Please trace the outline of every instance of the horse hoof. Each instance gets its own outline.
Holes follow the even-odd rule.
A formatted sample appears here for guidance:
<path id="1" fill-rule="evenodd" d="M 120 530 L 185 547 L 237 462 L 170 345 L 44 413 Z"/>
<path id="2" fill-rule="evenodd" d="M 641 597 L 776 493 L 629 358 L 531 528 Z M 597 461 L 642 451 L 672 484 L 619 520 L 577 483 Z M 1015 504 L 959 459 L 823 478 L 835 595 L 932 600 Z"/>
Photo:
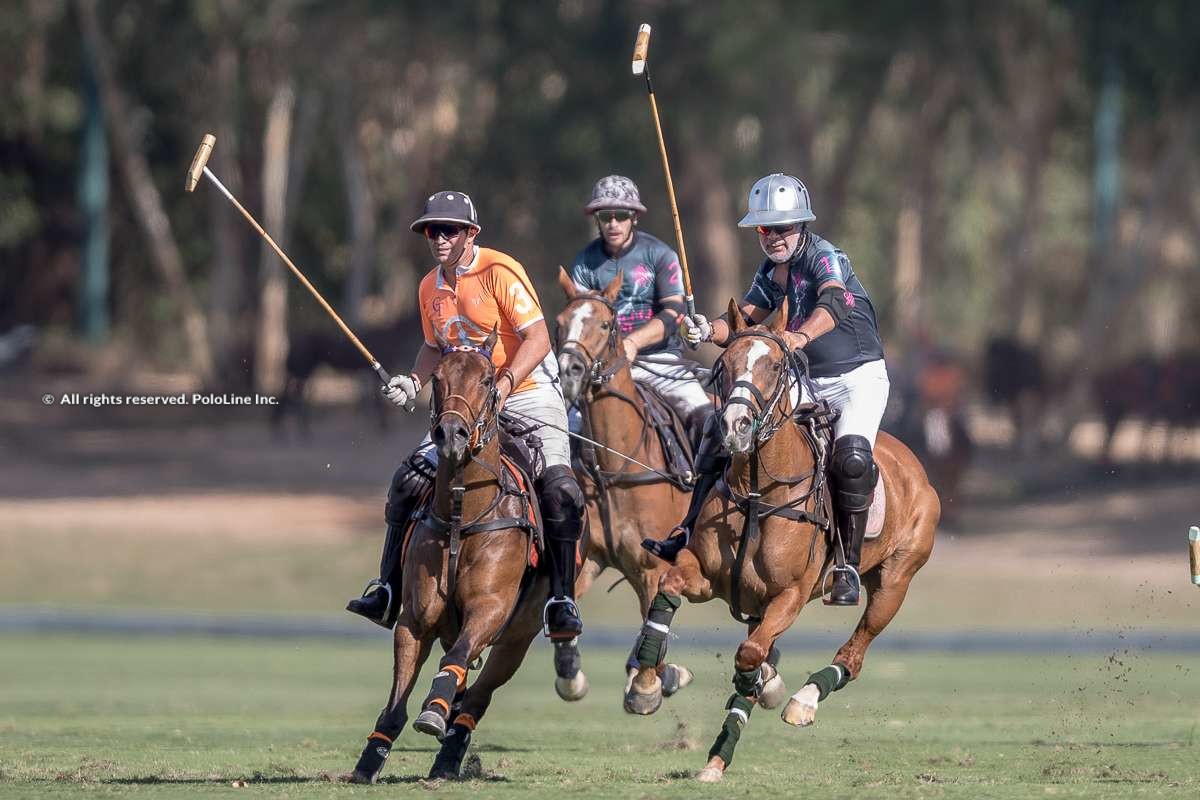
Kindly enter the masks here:
<path id="1" fill-rule="evenodd" d="M 626 712 L 638 715 L 649 715 L 655 713 L 661 706 L 663 697 L 662 680 L 655 674 L 651 690 L 641 692 L 634 681 L 626 692 L 624 700 L 624 708 Z"/>
<path id="2" fill-rule="evenodd" d="M 440 741 L 444 738 L 446 730 L 446 720 L 436 711 L 429 709 L 422 712 L 413 723 L 413 729 L 419 732 L 435 736 Z"/>
<path id="3" fill-rule="evenodd" d="M 587 678 L 584 672 L 580 670 L 570 679 L 560 677 L 555 679 L 555 691 L 562 700 L 570 702 L 581 700 L 588 693 L 589 685 Z"/>
<path id="4" fill-rule="evenodd" d="M 723 780 L 724 772 L 722 768 L 715 766 L 706 766 L 696 774 L 696 778 L 699 782 L 708 783 L 716 783 Z"/>
<path id="5" fill-rule="evenodd" d="M 818 687 L 813 684 L 806 684 L 800 691 L 793 695 L 784 709 L 781 716 L 786 723 L 799 727 L 809 726 L 814 723 L 818 705 L 819 691 Z"/>
<path id="6" fill-rule="evenodd" d="M 783 680 L 774 666 L 764 662 L 761 667 L 763 679 L 763 686 L 758 699 L 758 704 L 765 709 L 773 709 L 782 704 L 787 697 L 787 691 Z"/>
<path id="7" fill-rule="evenodd" d="M 670 663 L 665 665 L 661 676 L 662 684 L 662 693 L 664 697 L 670 697 L 690 684 L 694 677 L 690 670 L 680 665 Z"/>
<path id="8" fill-rule="evenodd" d="M 348 776 L 348 782 L 355 784 L 374 785 L 379 774 L 370 775 L 357 771 L 355 771 Z"/>

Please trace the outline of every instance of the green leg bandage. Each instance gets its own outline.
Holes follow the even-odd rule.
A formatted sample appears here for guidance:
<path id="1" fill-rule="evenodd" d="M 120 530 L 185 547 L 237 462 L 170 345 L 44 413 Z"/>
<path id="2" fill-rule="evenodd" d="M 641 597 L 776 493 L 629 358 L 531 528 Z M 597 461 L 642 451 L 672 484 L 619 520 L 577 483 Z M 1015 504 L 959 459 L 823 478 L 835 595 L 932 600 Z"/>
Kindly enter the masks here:
<path id="1" fill-rule="evenodd" d="M 667 642 L 671 622 L 676 611 L 681 603 L 681 597 L 667 594 L 660 591 L 653 600 L 646 620 L 640 633 L 635 649 L 639 666 L 644 667 L 656 667 L 662 663 L 667 651 Z"/>
<path id="2" fill-rule="evenodd" d="M 833 664 L 809 676 L 806 682 L 816 685 L 819 690 L 819 701 L 824 701 L 829 694 L 842 688 L 853 678 L 850 673 L 842 664 Z"/>
<path id="3" fill-rule="evenodd" d="M 736 671 L 733 680 L 733 686 L 738 695 L 745 697 L 757 697 L 761 691 L 762 687 L 761 674 L 761 666 L 749 672 L 744 672 Z"/>
<path id="4" fill-rule="evenodd" d="M 736 693 L 730 697 L 726 707 L 728 712 L 723 724 L 721 731 L 709 752 L 709 758 L 719 756 L 727 766 L 731 764 L 735 748 L 753 707 L 753 703 L 745 697 Z"/>

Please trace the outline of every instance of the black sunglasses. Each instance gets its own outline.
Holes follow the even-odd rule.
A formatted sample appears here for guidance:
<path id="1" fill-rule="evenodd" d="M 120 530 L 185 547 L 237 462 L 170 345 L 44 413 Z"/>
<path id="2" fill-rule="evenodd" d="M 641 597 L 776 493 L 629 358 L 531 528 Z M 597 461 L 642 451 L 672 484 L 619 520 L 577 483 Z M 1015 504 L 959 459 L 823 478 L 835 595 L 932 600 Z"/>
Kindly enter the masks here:
<path id="1" fill-rule="evenodd" d="M 453 239 L 466 229 L 466 226 L 450 223 L 429 223 L 424 228 L 424 234 L 428 240 L 434 240 L 440 237 L 448 239 Z"/>
<path id="2" fill-rule="evenodd" d="M 792 233 L 796 228 L 797 224 L 789 224 L 785 225 L 762 225 L 756 226 L 756 230 L 760 235 L 765 236 L 773 234 L 780 235 L 786 235 Z"/>
<path id="3" fill-rule="evenodd" d="M 630 220 L 634 216 L 634 212 L 627 210 L 617 210 L 613 211 L 600 211 L 595 213 L 595 217 L 599 223 L 608 223 L 614 220 L 622 222 Z"/>

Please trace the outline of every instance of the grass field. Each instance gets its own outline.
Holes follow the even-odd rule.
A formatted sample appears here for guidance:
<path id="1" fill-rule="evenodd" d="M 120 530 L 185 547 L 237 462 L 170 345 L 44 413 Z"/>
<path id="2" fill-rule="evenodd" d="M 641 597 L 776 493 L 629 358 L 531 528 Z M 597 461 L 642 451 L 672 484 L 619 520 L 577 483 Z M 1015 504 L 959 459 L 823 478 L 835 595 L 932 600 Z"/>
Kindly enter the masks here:
<path id="1" fill-rule="evenodd" d="M 756 710 L 724 785 L 712 788 L 692 781 L 719 726 L 728 689 L 729 654 L 697 651 L 672 654 L 697 670 L 697 682 L 652 718 L 630 718 L 620 710 L 620 652 L 585 652 L 593 692 L 580 704 L 563 704 L 552 693 L 549 651 L 540 645 L 512 684 L 501 692 L 474 739 L 482 777 L 464 783 L 424 783 L 436 743 L 410 730 L 400 739 L 385 772 L 385 786 L 356 787 L 337 780 L 352 767 L 385 693 L 390 660 L 387 643 L 178 639 L 7 636 L 0 639 L 0 796 L 21 798 L 90 796 L 379 797 L 433 791 L 444 797 L 785 797 L 1196 797 L 1200 790 L 1196 729 L 1200 718 L 1200 669 L 1181 656 L 1141 651 L 1086 655 L 975 657 L 881 653 L 869 658 L 863 678 L 823 703 L 815 728 L 791 729 L 773 712 Z M 830 654 L 787 652 L 782 667 L 792 689 Z"/>

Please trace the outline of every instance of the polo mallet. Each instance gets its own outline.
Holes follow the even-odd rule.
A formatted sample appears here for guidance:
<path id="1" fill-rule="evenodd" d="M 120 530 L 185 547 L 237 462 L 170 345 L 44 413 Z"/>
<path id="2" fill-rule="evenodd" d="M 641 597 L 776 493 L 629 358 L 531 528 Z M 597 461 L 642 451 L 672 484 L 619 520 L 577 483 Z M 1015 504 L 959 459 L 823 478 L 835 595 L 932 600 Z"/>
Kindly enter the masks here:
<path id="1" fill-rule="evenodd" d="M 695 316 L 695 304 L 681 225 L 665 143 L 648 66 L 648 51 L 651 28 L 650 24 L 643 24 L 639 27 L 632 59 L 632 71 L 634 75 L 644 74 L 651 109 L 660 148 L 675 231 L 684 283 L 686 310 L 689 316 Z"/>
<path id="2" fill-rule="evenodd" d="M 290 269 L 299 280 L 310 292 L 366 359 L 386 387 L 392 378 L 387 372 L 298 268 L 255 219 L 240 203 L 211 171 L 207 166 L 208 161 L 215 143 L 215 135 L 205 134 L 197 150 L 187 175 L 185 186 L 187 192 L 193 192 L 201 176 L 207 177 L 246 219 Z M 407 410 L 412 411 L 416 404 L 411 402 Z"/>

